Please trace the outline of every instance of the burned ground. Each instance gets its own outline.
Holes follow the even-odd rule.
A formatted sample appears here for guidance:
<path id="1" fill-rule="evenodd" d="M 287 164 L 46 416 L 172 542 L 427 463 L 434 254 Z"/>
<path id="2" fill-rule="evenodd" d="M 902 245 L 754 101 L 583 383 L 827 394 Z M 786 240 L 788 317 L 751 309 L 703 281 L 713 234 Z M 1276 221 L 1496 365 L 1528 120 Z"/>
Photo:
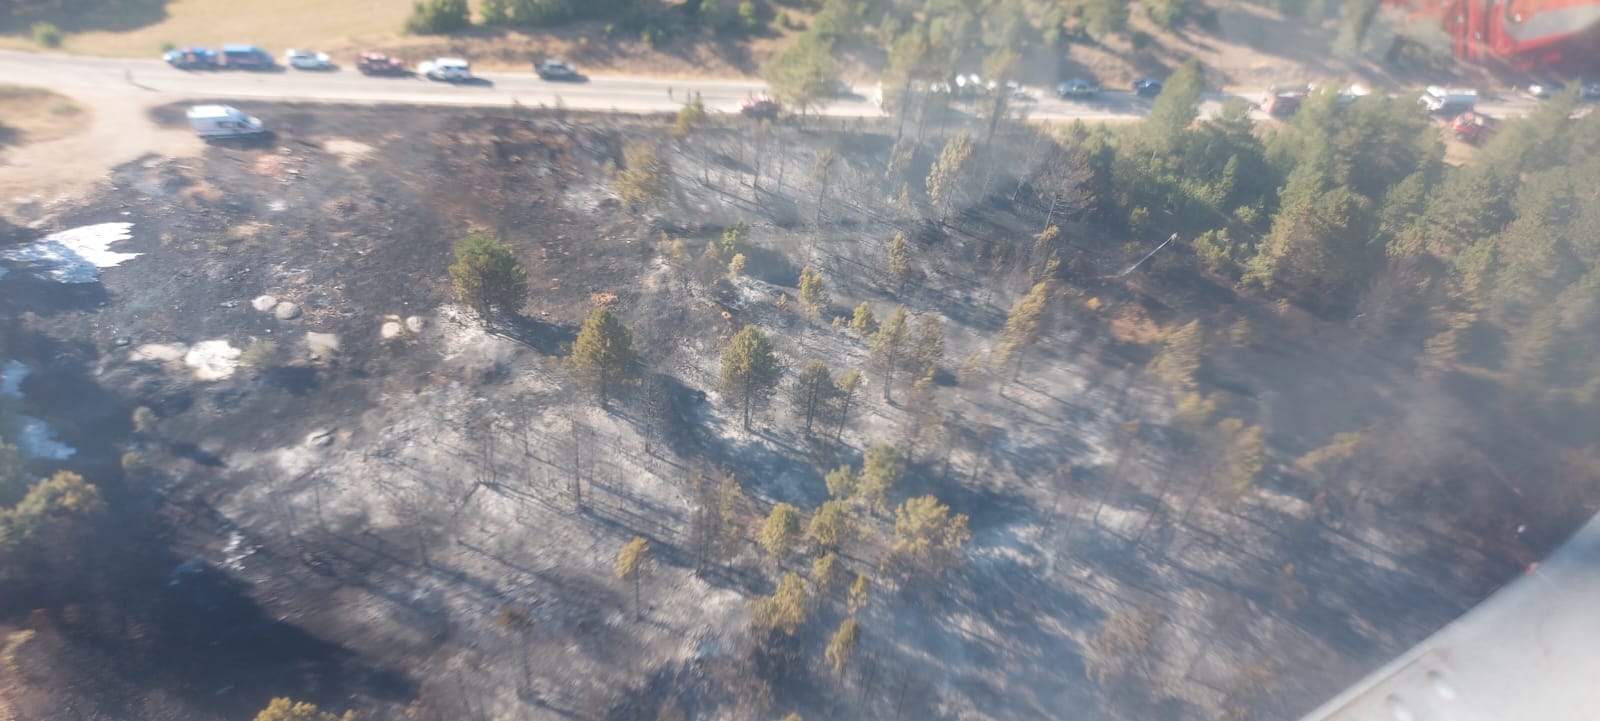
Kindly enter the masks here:
<path id="1" fill-rule="evenodd" d="M 108 681 L 102 692 L 54 690 L 119 718 L 241 718 L 280 694 L 391 719 L 654 718 L 667 699 L 692 718 L 995 718 L 1185 718 L 1239 711 L 1252 718 L 1295 716 L 1471 605 L 1559 539 L 1574 519 L 1508 494 L 1477 462 L 1542 471 L 1529 430 L 1493 426 L 1462 411 L 1487 393 L 1391 359 L 1345 326 L 1259 304 L 1170 266 L 1119 279 L 1127 249 L 1086 217 L 1063 220 L 1065 285 L 1015 382 L 1005 369 L 956 382 L 964 358 L 985 353 L 1032 276 L 1018 258 L 1054 212 L 1028 200 L 1038 138 L 1007 127 L 976 177 L 995 201 L 959 203 L 947 224 L 918 219 L 883 172 L 897 129 L 855 125 L 749 127 L 717 121 L 679 138 L 661 120 L 539 112 L 243 105 L 277 129 L 272 143 L 211 147 L 201 159 L 144 161 L 119 169 L 99 202 L 54 220 L 62 228 L 120 218 L 135 225 L 122 250 L 142 254 L 72 296 L 15 270 L 0 281 L 15 312 L 12 353 L 39 369 L 24 385 L 27 404 L 81 451 L 71 464 L 110 489 L 130 527 L 101 530 L 129 550 L 102 550 L 96 568 L 118 568 L 102 588 L 68 588 L 0 607 L 9 625 L 39 629 L 38 651 Z M 763 648 L 747 623 L 749 598 L 773 590 L 772 567 L 746 542 L 728 564 L 696 573 L 690 537 L 695 468 L 726 467 L 754 501 L 745 521 L 782 500 L 810 510 L 827 497 L 821 473 L 877 441 L 901 444 L 913 463 L 891 500 L 932 493 L 972 519 L 965 562 L 938 584 L 880 584 L 863 611 L 860 656 L 842 681 L 822 669 L 820 647 L 846 613 L 837 599 L 820 605 L 795 639 Z M 867 343 L 829 321 L 865 300 L 883 317 L 897 304 L 944 318 L 947 352 L 935 385 L 943 435 L 911 435 L 909 389 L 885 403 L 872 376 L 838 448 L 812 442 L 785 420 L 783 403 L 750 433 L 718 405 L 714 385 L 721 342 L 746 323 L 764 327 L 792 367 L 813 356 L 838 369 L 865 367 Z M 1219 501 L 1201 480 L 1208 458 L 1172 427 L 1172 397 L 1144 373 L 1157 328 L 1199 316 L 1217 337 L 1238 317 L 1252 321 L 1249 340 L 1209 344 L 1200 384 L 1230 391 L 1229 411 L 1267 429 L 1267 470 L 1247 493 Z M 671 433 L 652 444 L 640 388 L 604 410 L 573 392 L 560 358 L 592 304 L 611 305 L 633 329 L 650 374 L 668 381 Z M 529 271 L 532 291 L 519 316 L 486 327 L 450 301 L 447 266 L 453 240 L 475 229 L 504 237 Z M 673 172 L 672 197 L 650 212 L 625 211 L 608 175 L 638 140 L 658 143 Z M 1097 681 L 1084 652 L 1104 619 L 1131 608 L 1161 613 L 1130 671 Z M 1339 432 L 1369 428 L 1396 439 L 1347 477 L 1310 478 L 1293 461 Z M 749 223 L 744 277 L 713 288 L 663 252 L 675 238 L 694 256 L 736 223 Z M 612 569 L 618 547 L 638 535 L 653 547 L 640 621 Z M 220 340 L 246 353 L 231 373 L 206 381 L 169 350 Z M 881 260 L 896 231 L 912 239 L 920 282 L 903 294 L 888 293 Z M 819 318 L 798 312 L 793 286 L 803 264 L 823 272 L 833 303 Z M 874 519 L 876 535 L 842 554 L 850 569 L 874 575 L 889 521 Z M 936 159 L 944 129 L 906 128 L 929 139 L 909 165 L 919 178 Z M 11 703 L 44 718 L 75 718 L 29 697 L 24 683 Z M 838 156 L 826 189 L 812 178 L 822 148 Z M 142 405 L 160 420 L 137 433 L 126 419 Z M 108 588 L 124 595 L 120 615 L 106 613 Z"/>

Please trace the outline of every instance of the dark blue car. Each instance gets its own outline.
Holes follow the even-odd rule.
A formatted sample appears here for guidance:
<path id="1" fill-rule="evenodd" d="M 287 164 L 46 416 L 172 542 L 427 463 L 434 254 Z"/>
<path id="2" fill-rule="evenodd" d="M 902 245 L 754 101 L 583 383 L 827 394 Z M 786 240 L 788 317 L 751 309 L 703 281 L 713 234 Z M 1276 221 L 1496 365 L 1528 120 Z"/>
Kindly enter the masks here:
<path id="1" fill-rule="evenodd" d="M 1148 78 L 1141 78 L 1131 83 L 1131 89 L 1138 97 L 1151 98 L 1157 96 L 1161 92 L 1162 84 L 1155 80 Z"/>
<path id="2" fill-rule="evenodd" d="M 222 49 L 223 65 L 228 68 L 245 69 L 269 69 L 275 67 L 275 61 L 272 54 L 258 47 L 251 45 L 225 45 Z"/>

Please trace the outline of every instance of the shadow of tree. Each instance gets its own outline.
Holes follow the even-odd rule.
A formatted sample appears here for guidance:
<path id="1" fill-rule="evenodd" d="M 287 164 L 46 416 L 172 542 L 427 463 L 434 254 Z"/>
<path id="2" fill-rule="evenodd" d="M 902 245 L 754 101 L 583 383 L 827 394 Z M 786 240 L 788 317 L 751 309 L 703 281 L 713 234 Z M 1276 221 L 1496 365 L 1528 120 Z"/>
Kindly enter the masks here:
<path id="1" fill-rule="evenodd" d="M 48 22 L 67 33 L 91 31 L 129 31 L 157 23 L 167 18 L 167 0 L 11 0 L 7 13 L 0 14 L 0 34 L 28 34 L 33 23 Z"/>

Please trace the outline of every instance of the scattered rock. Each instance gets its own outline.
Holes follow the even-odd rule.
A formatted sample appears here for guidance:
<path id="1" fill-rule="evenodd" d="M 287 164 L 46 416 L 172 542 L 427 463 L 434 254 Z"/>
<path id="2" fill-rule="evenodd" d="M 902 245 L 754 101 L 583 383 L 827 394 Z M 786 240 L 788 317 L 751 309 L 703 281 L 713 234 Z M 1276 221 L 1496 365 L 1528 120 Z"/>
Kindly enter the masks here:
<path id="1" fill-rule="evenodd" d="M 305 443 L 309 447 L 325 447 L 331 444 L 334 439 L 334 429 L 329 428 L 312 431 L 307 437 Z"/>
<path id="2" fill-rule="evenodd" d="M 306 337 L 307 347 L 314 355 L 323 356 L 339 350 L 340 340 L 337 334 L 329 333 L 307 332 Z"/>
<path id="3" fill-rule="evenodd" d="M 277 306 L 278 302 L 274 296 L 270 295 L 261 295 L 251 301 L 252 306 L 258 311 L 263 312 L 267 312 L 271 311 Z"/>
<path id="4" fill-rule="evenodd" d="M 115 347 L 128 347 L 131 343 L 131 337 L 127 336 L 118 336 L 113 340 Z"/>
<path id="5" fill-rule="evenodd" d="M 413 315 L 406 318 L 404 322 L 407 329 L 414 334 L 419 333 L 424 329 L 425 321 L 421 316 Z"/>
<path id="6" fill-rule="evenodd" d="M 390 320 L 383 323 L 380 330 L 380 336 L 384 339 L 392 339 L 398 337 L 402 332 L 402 326 L 400 322 Z"/>
<path id="7" fill-rule="evenodd" d="M 274 313 L 276 318 L 280 320 L 290 320 L 296 318 L 301 314 L 301 310 L 297 304 L 287 301 L 281 301 L 276 305 Z"/>
<path id="8" fill-rule="evenodd" d="M 170 343 L 164 344 L 157 343 L 140 345 L 130 353 L 130 361 L 144 361 L 167 362 L 182 359 L 188 351 L 188 346 L 181 343 Z"/>

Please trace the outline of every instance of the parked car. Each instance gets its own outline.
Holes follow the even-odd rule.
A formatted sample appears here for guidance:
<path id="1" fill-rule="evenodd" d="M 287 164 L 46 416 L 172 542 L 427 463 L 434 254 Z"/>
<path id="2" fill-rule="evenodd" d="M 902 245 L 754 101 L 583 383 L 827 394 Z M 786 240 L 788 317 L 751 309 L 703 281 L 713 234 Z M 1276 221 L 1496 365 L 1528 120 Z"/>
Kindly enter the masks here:
<path id="1" fill-rule="evenodd" d="M 1095 83 L 1081 79 L 1073 79 L 1060 83 L 1057 89 L 1058 98 L 1066 99 L 1080 99 L 1093 97 L 1099 94 L 1100 89 Z"/>
<path id="2" fill-rule="evenodd" d="M 760 119 L 775 119 L 779 113 L 781 107 L 777 101 L 764 93 L 749 96 L 740 102 L 740 113 L 745 116 Z"/>
<path id="3" fill-rule="evenodd" d="M 551 81 L 579 82 L 586 79 L 574 67 L 563 61 L 556 59 L 546 59 L 541 62 L 534 62 L 533 69 L 542 80 Z"/>
<path id="4" fill-rule="evenodd" d="M 325 53 L 307 50 L 290 49 L 285 51 L 284 58 L 285 64 L 299 70 L 311 70 L 318 71 L 335 69 L 329 56 Z"/>
<path id="5" fill-rule="evenodd" d="M 1144 98 L 1153 98 L 1159 95 L 1162 89 L 1162 83 L 1153 79 L 1147 78 L 1141 78 L 1134 81 L 1131 85 L 1131 90 L 1136 96 Z"/>
<path id="6" fill-rule="evenodd" d="M 405 66 L 404 62 L 397 58 L 390 57 L 383 53 L 373 52 L 363 52 L 357 57 L 356 66 L 358 71 L 365 75 L 405 75 L 410 73 Z"/>
<path id="7" fill-rule="evenodd" d="M 1473 111 L 1467 111 L 1455 117 L 1449 125 L 1449 129 L 1456 138 L 1466 143 L 1474 145 L 1480 144 L 1495 132 L 1497 124 L 1493 118 Z"/>
<path id="8" fill-rule="evenodd" d="M 163 60 L 174 67 L 182 69 L 212 69 L 218 67 L 220 63 L 219 54 L 215 50 L 199 47 L 185 47 L 185 48 L 169 50 L 163 54 Z"/>
<path id="9" fill-rule="evenodd" d="M 835 79 L 831 85 L 830 91 L 832 97 L 839 98 L 847 98 L 854 97 L 855 93 L 852 84 L 842 79 Z"/>
<path id="10" fill-rule="evenodd" d="M 185 114 L 192 128 L 201 138 L 226 138 L 258 135 L 265 132 L 264 124 L 258 119 L 230 106 L 220 105 L 202 105 L 190 107 Z"/>
<path id="11" fill-rule="evenodd" d="M 224 45 L 221 53 L 223 66 L 232 69 L 263 70 L 271 69 L 276 67 L 275 59 L 270 53 L 256 46 L 234 44 L 236 45 Z"/>
<path id="12" fill-rule="evenodd" d="M 472 79 L 469 62 L 461 58 L 443 57 L 423 62 L 418 67 L 418 73 L 431 80 L 446 82 L 460 82 Z"/>
<path id="13" fill-rule="evenodd" d="M 1007 81 L 1004 86 L 1007 96 L 1010 100 L 1024 102 L 1032 102 L 1037 99 L 1030 93 L 1026 87 L 1015 81 Z"/>
<path id="14" fill-rule="evenodd" d="M 1302 103 L 1308 95 L 1308 90 L 1275 90 L 1269 90 L 1259 107 L 1270 116 L 1277 118 L 1287 118 L 1297 112 Z"/>
<path id="15" fill-rule="evenodd" d="M 1474 90 L 1445 88 L 1437 86 L 1429 86 L 1419 98 L 1419 104 L 1432 114 L 1444 117 L 1451 117 L 1474 109 L 1478 93 Z"/>

